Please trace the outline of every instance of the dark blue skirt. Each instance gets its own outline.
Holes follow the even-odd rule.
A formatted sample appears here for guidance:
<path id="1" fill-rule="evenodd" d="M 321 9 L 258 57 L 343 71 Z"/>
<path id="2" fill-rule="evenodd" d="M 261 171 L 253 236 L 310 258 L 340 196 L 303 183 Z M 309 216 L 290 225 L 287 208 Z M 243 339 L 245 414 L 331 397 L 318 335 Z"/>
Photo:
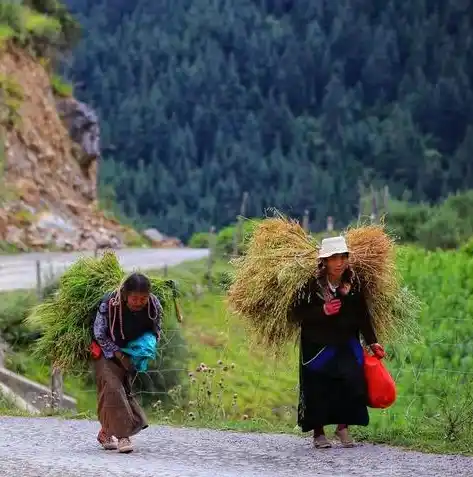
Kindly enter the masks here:
<path id="1" fill-rule="evenodd" d="M 301 341 L 300 360 L 300 394 L 298 410 L 298 424 L 303 432 L 308 432 L 319 426 L 335 424 L 358 425 L 365 426 L 369 425 L 369 416 L 367 406 L 367 391 L 363 368 L 362 348 L 355 337 L 354 341 L 341 345 L 330 346 L 323 351 L 324 345 Z"/>

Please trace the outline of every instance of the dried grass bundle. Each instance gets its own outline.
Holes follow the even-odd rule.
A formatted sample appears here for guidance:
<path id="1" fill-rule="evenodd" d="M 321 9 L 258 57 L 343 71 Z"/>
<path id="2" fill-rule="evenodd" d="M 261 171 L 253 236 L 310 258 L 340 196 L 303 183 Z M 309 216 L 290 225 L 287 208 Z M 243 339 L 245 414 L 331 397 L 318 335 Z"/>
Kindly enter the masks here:
<path id="1" fill-rule="evenodd" d="M 258 343 L 263 345 L 273 354 L 280 354 L 287 342 L 292 340 L 299 334 L 299 327 L 289 319 L 288 311 L 298 293 L 317 272 L 319 246 L 316 240 L 307 234 L 297 222 L 279 214 L 273 218 L 267 218 L 256 227 L 249 241 L 245 255 L 232 261 L 234 268 L 234 280 L 228 291 L 228 305 L 230 310 L 244 319 L 249 327 L 252 338 Z M 389 341 L 413 332 L 419 302 L 403 287 L 397 271 L 394 240 L 384 231 L 383 225 L 372 225 L 349 229 L 345 235 L 350 250 L 351 264 L 358 278 L 372 315 L 375 328 L 380 340 Z"/>
<path id="2" fill-rule="evenodd" d="M 314 274 L 317 265 L 318 245 L 313 237 L 308 236 L 297 221 L 287 219 L 281 217 L 266 219 L 255 227 L 253 234 L 248 243 L 245 255 L 231 261 L 234 267 L 234 280 L 229 289 L 227 300 L 230 311 L 244 318 L 250 328 L 251 336 L 264 345 L 271 351 L 277 354 L 286 342 L 298 335 L 299 327 L 288 319 L 288 310 L 296 294 Z"/>
<path id="3" fill-rule="evenodd" d="M 347 229 L 345 235 L 350 253 L 350 263 L 359 280 L 372 317 L 375 330 L 380 341 L 385 342 L 401 341 L 408 337 L 414 338 L 417 333 L 416 321 L 420 308 L 420 303 L 417 299 L 407 288 L 402 286 L 402 278 L 397 268 L 396 259 L 396 246 L 394 238 L 385 231 L 384 224 L 376 224 Z"/>

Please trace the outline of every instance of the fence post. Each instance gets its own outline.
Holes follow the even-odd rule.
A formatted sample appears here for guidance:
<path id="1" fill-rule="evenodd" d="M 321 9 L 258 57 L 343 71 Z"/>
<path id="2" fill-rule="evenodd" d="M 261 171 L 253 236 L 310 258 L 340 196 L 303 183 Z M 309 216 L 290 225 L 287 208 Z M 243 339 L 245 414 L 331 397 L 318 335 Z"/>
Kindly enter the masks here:
<path id="1" fill-rule="evenodd" d="M 212 274 L 213 263 L 215 258 L 216 248 L 216 230 L 214 226 L 211 226 L 209 233 L 209 250 L 208 263 L 207 274 L 208 284 L 209 290 L 212 290 L 213 285 Z"/>
<path id="2" fill-rule="evenodd" d="M 241 237 L 242 233 L 242 220 L 246 213 L 246 208 L 249 195 L 246 191 L 243 194 L 240 210 L 240 214 L 237 218 L 237 222 L 233 239 L 233 256 L 236 257 L 239 255 L 238 250 Z"/>
<path id="3" fill-rule="evenodd" d="M 364 212 L 363 208 L 364 194 L 364 189 L 362 181 L 359 179 L 357 184 L 358 188 L 358 193 L 359 197 L 358 202 L 358 221 L 359 223 Z"/>
<path id="4" fill-rule="evenodd" d="M 61 370 L 58 368 L 53 367 L 51 377 L 51 408 L 53 411 L 62 408 L 63 392 L 63 378 Z"/>
<path id="5" fill-rule="evenodd" d="M 375 188 L 371 184 L 371 192 L 372 206 L 371 219 L 371 223 L 375 223 L 377 221 L 378 213 L 378 209 L 377 196 Z"/>
<path id="6" fill-rule="evenodd" d="M 389 187 L 387 184 L 384 188 L 383 200 L 384 204 L 383 205 L 384 210 L 384 214 L 387 214 L 389 211 L 389 202 L 390 198 Z"/>
<path id="7" fill-rule="evenodd" d="M 164 265 L 163 271 L 163 275 L 165 279 L 168 275 L 168 265 L 166 265 L 168 264 Z"/>
<path id="8" fill-rule="evenodd" d="M 303 228 L 306 233 L 309 233 L 309 210 L 307 209 L 304 210 L 303 223 Z"/>
<path id="9" fill-rule="evenodd" d="M 327 223 L 326 228 L 327 232 L 333 232 L 334 228 L 334 221 L 332 216 L 328 216 L 327 219 Z"/>
<path id="10" fill-rule="evenodd" d="M 36 288 L 38 300 L 42 300 L 42 281 L 41 264 L 40 260 L 36 260 Z"/>

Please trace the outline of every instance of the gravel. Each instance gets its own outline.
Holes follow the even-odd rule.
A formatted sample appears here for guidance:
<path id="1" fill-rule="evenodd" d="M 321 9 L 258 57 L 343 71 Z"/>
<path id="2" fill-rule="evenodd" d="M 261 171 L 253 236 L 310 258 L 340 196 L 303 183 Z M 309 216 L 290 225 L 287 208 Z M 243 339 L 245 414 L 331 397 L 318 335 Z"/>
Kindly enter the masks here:
<path id="1" fill-rule="evenodd" d="M 0 475 L 11 477 L 93 477 L 101 476 L 122 477 L 285 477 L 312 476 L 349 477 L 361 476 L 388 477 L 473 476 L 473 458 L 458 456 L 434 455 L 411 452 L 389 447 L 364 444 L 351 449 L 335 448 L 317 451 L 312 448 L 310 439 L 284 435 L 248 434 L 229 432 L 152 426 L 134 438 L 135 452 L 128 455 L 102 450 L 95 439 L 98 431 L 98 423 L 80 420 L 61 420 L 50 418 L 20 418 L 0 417 L 0 430 L 2 437 L 0 448 Z"/>

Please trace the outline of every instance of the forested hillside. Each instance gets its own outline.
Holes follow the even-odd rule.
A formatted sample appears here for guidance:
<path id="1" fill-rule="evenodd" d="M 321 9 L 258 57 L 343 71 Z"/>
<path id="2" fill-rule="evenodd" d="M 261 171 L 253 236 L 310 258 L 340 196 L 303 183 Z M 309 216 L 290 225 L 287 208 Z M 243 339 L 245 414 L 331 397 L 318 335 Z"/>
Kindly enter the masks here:
<path id="1" fill-rule="evenodd" d="M 83 27 L 84 37 L 66 70 L 76 84 L 76 95 L 96 107 L 102 120 L 105 159 L 100 170 L 101 183 L 112 187 L 124 212 L 166 232 L 184 237 L 211 224 L 222 226 L 235 218 L 244 190 L 250 193 L 247 215 L 260 215 L 266 206 L 276 206 L 300 217 L 306 207 L 310 210 L 314 228 L 324 225 L 326 215 L 334 215 L 339 225 L 352 219 L 358 212 L 358 182 L 388 184 L 393 195 L 416 201 L 437 201 L 452 191 L 473 187 L 473 5 L 465 0 L 385 0 L 166 0 L 66 0 Z"/>

